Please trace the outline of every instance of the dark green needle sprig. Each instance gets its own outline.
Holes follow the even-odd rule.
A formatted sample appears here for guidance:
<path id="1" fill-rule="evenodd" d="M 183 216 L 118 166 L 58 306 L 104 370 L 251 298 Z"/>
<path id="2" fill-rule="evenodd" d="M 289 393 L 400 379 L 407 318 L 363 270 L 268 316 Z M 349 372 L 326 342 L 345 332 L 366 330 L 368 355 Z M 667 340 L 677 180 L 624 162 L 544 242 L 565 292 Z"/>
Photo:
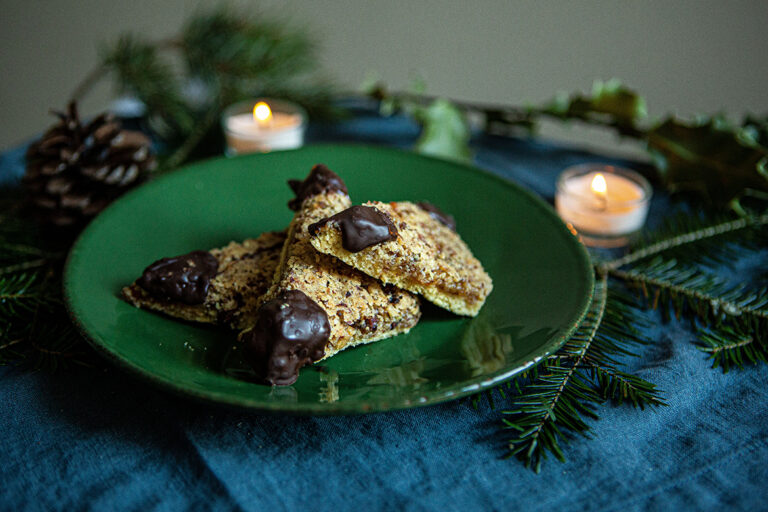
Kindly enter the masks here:
<path id="1" fill-rule="evenodd" d="M 223 109 L 237 101 L 265 96 L 293 100 L 303 105 L 311 116 L 332 117 L 341 114 L 331 100 L 336 87 L 319 70 L 316 42 L 307 29 L 287 22 L 272 14 L 226 5 L 200 11 L 188 19 L 177 35 L 161 40 L 151 40 L 134 33 L 125 33 L 101 49 L 99 63 L 74 91 L 72 100 L 78 100 L 103 78 L 111 78 L 119 92 L 129 94 L 140 100 L 146 106 L 146 116 L 153 135 L 162 142 L 158 171 L 173 169 L 191 158 L 221 154 L 221 143 L 218 125 Z"/>
<path id="2" fill-rule="evenodd" d="M 613 294 L 608 288 L 608 276 L 601 272 L 596 283 L 593 300 L 585 318 L 578 329 L 558 352 L 546 360 L 537 368 L 517 380 L 514 385 L 518 393 L 509 398 L 510 409 L 503 410 L 503 428 L 511 433 L 508 442 L 509 454 L 518 458 L 538 473 L 548 452 L 564 462 L 565 456 L 559 441 L 574 433 L 588 436 L 590 429 L 587 419 L 599 419 L 595 408 L 604 402 L 627 403 L 639 408 L 664 405 L 660 392 L 655 386 L 639 377 L 619 370 L 617 358 L 636 355 L 629 350 L 634 345 L 643 343 L 634 327 L 627 329 L 631 309 L 620 294 Z"/>
<path id="3" fill-rule="evenodd" d="M 61 269 L 67 248 L 41 232 L 37 224 L 24 220 L 25 216 L 19 212 L 22 204 L 18 191 L 0 193 L 0 271 L 0 364 L 19 364 L 29 369 L 44 369 L 53 370 L 73 364 L 92 364 L 91 353 L 69 319 L 62 300 L 61 283 Z"/>
<path id="4" fill-rule="evenodd" d="M 732 283 L 722 276 L 723 265 L 734 266 L 746 256 L 768 252 L 768 213 L 733 219 L 704 219 L 698 216 L 681 217 L 660 231 L 659 235 L 640 244 L 625 256 L 611 261 L 594 263 L 597 279 L 593 300 L 585 319 L 575 333 L 558 352 L 519 378 L 500 395 L 509 408 L 501 412 L 509 453 L 538 472 L 548 452 L 563 462 L 566 456 L 561 443 L 576 435 L 590 436 L 589 421 L 598 419 L 597 407 L 607 401 L 639 407 L 664 405 L 662 393 L 653 384 L 620 369 L 622 357 L 631 356 L 636 346 L 651 342 L 637 336 L 647 318 L 642 309 L 656 309 L 664 321 L 687 319 L 695 329 L 697 346 L 711 357 L 713 366 L 726 372 L 731 368 L 768 361 L 768 275 L 745 285 L 742 281 Z"/>

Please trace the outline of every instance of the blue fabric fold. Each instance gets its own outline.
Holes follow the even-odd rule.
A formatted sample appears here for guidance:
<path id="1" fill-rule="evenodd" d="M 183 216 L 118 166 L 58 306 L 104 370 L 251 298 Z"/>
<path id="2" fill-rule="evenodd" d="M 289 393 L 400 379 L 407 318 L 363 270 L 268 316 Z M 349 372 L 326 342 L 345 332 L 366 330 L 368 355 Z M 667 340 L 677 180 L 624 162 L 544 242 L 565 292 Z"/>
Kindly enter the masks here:
<path id="1" fill-rule="evenodd" d="M 346 417 L 292 417 L 230 410 L 169 395 L 106 364 L 104 369 L 76 368 L 53 374 L 0 366 L 0 510 L 404 510 L 666 510 L 765 510 L 768 496 L 768 365 L 754 366 L 727 374 L 712 369 L 704 354 L 693 346 L 693 332 L 684 323 L 663 323 L 650 311 L 644 337 L 653 342 L 637 349 L 641 357 L 626 360 L 631 370 L 660 386 L 669 405 L 643 412 L 624 405 L 599 407 L 600 421 L 592 421 L 593 439 L 574 437 L 565 448 L 568 462 L 561 464 L 549 458 L 538 476 L 506 455 L 499 411 L 482 402 L 476 410 L 465 400 L 414 410 Z M 536 141 L 482 137 L 475 140 L 476 164 L 529 187 L 547 199 L 553 196 L 555 177 L 564 167 L 587 161 L 613 161 L 593 154 Z M 311 141 L 359 141 L 409 147 L 419 128 L 405 118 L 382 119 L 363 108 L 344 124 L 312 126 Z M 23 171 L 23 147 L 0 154 L 0 184 L 15 184 Z M 738 262 L 737 271 L 758 267 L 768 256 L 765 251 Z M 667 210 L 664 198 L 655 201 L 651 222 L 658 222 Z"/>

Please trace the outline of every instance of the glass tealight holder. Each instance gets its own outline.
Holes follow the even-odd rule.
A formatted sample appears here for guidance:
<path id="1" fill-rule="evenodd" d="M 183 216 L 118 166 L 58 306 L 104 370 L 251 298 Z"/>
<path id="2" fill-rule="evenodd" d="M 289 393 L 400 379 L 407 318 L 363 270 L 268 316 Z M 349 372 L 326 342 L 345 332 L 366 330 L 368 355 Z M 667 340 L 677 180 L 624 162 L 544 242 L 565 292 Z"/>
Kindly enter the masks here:
<path id="1" fill-rule="evenodd" d="M 303 146 L 307 122 L 307 115 L 303 108 L 292 102 L 270 98 L 259 98 L 240 102 L 227 107 L 223 112 L 221 122 L 226 141 L 225 155 L 230 156 L 249 153 L 293 149 Z M 269 108 L 264 109 L 263 104 Z"/>
<path id="2" fill-rule="evenodd" d="M 591 247 L 610 248 L 624 247 L 632 238 L 645 224 L 653 189 L 649 182 L 638 173 L 629 169 L 603 164 L 582 164 L 567 168 L 561 173 L 556 184 L 555 207 L 561 218 L 573 232 L 578 233 L 584 244 Z"/>

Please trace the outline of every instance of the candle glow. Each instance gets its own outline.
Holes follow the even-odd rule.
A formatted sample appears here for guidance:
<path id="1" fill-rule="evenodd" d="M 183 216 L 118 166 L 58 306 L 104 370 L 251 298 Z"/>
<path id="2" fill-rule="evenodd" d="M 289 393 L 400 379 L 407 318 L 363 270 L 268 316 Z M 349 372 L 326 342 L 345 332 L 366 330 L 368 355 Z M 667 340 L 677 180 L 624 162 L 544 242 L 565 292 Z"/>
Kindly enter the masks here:
<path id="1" fill-rule="evenodd" d="M 603 196 L 603 197 L 607 195 L 607 184 L 605 178 L 601 173 L 596 174 L 591 183 L 591 188 L 595 194 L 595 195 L 599 196 Z"/>
<path id="2" fill-rule="evenodd" d="M 261 124 L 268 122 L 272 116 L 271 110 L 269 106 L 266 102 L 258 102 L 254 107 L 253 112 L 253 116 L 255 120 Z"/>

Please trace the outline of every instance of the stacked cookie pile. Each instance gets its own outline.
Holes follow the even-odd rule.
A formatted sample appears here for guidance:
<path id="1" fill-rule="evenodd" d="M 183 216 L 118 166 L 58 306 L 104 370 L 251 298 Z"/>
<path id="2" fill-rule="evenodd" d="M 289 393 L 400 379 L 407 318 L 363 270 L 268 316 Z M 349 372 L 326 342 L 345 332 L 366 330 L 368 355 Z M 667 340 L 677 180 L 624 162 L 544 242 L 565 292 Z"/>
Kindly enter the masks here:
<path id="1" fill-rule="evenodd" d="M 492 288 L 491 279 L 456 232 L 453 219 L 427 203 L 387 203 L 373 202 L 352 206 L 344 181 L 324 165 L 316 165 L 305 179 L 288 181 L 296 196 L 288 204 L 295 214 L 286 231 L 264 233 L 257 238 L 216 249 L 161 259 L 147 267 L 140 278 L 122 290 L 123 296 L 131 304 L 186 320 L 221 324 L 239 332 L 238 338 L 245 343 L 245 355 L 258 377 L 269 385 L 289 385 L 296 381 L 300 368 L 331 356 L 343 349 L 408 332 L 421 319 L 418 296 L 459 315 L 476 316 Z"/>

